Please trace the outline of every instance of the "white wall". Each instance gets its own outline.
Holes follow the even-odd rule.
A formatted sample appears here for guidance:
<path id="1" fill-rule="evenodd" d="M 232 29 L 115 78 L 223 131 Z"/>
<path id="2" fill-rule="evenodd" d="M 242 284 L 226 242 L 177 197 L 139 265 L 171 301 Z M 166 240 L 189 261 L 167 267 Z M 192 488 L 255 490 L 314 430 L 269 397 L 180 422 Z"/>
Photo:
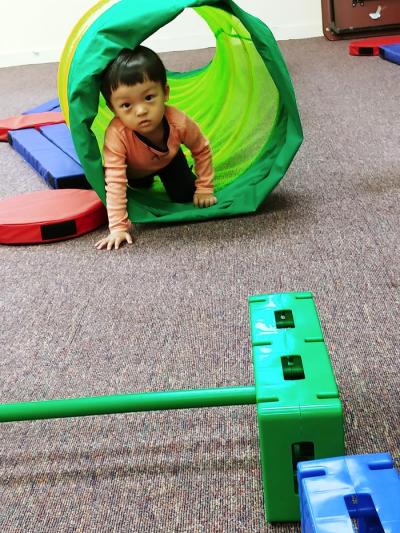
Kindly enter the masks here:
<path id="1" fill-rule="evenodd" d="M 71 30 L 82 15 L 91 7 L 96 4 L 96 0 L 0 0 L 0 67 L 58 61 L 65 42 Z M 236 3 L 248 12 L 258 17 L 268 24 L 277 39 L 304 38 L 322 35 L 320 0 L 249 0 L 236 0 Z M 203 21 L 191 10 L 186 10 L 180 17 L 153 35 L 146 43 L 157 51 L 169 51 L 202 48 L 214 45 L 213 36 Z"/>

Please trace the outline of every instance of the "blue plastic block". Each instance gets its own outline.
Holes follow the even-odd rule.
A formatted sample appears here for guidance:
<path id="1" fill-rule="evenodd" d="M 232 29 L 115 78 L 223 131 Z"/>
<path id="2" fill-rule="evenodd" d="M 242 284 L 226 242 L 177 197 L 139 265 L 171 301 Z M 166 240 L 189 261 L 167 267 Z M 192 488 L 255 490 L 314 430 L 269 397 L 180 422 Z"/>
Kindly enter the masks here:
<path id="1" fill-rule="evenodd" d="M 61 111 L 60 103 L 58 98 L 55 98 L 36 107 L 23 112 L 22 114 L 28 114 L 45 112 L 50 111 Z"/>
<path id="2" fill-rule="evenodd" d="M 80 165 L 80 162 L 73 144 L 72 136 L 68 127 L 65 123 L 60 123 L 62 124 L 57 124 L 45 126 L 40 127 L 39 130 L 45 137 L 59 148 L 72 159 L 78 164 Z M 82 173 L 83 175 L 83 168 Z"/>
<path id="3" fill-rule="evenodd" d="M 302 533 L 355 533 L 400 533 L 400 477 L 394 466 L 390 454 L 386 453 L 373 454 L 358 455 L 299 462 L 297 468 L 302 528 Z"/>
<path id="4" fill-rule="evenodd" d="M 22 155 L 27 162 L 44 178 L 48 185 L 55 189 L 68 188 L 90 188 L 85 177 L 81 166 L 38 131 L 35 129 L 28 129 L 12 131 L 8 134 L 10 143 L 15 150 Z"/>
<path id="5" fill-rule="evenodd" d="M 400 64 L 400 44 L 394 44 L 390 45 L 384 45 L 379 47 L 379 54 L 382 58 L 398 64 Z"/>

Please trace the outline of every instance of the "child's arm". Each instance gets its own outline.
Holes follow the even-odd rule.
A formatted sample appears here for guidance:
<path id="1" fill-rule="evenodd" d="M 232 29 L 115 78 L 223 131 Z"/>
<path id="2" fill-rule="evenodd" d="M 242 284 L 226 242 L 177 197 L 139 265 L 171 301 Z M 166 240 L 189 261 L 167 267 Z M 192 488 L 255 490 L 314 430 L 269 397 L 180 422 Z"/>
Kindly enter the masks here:
<path id="1" fill-rule="evenodd" d="M 127 208 L 127 201 L 126 152 L 124 144 L 118 132 L 111 127 L 107 130 L 104 145 L 104 159 L 106 190 L 106 198 L 110 234 L 96 243 L 95 246 L 98 249 L 106 248 L 110 251 L 114 246 L 117 250 L 121 244 L 125 241 L 132 245 L 133 240 L 130 231 L 131 225 L 128 219 Z"/>
<path id="2" fill-rule="evenodd" d="M 212 155 L 209 141 L 205 138 L 196 122 L 186 116 L 186 123 L 182 141 L 191 151 L 194 161 L 194 166 L 196 177 L 195 183 L 196 189 L 193 200 L 194 205 L 198 207 L 209 207 L 215 204 L 217 200 L 213 193 L 213 185 L 214 173 L 212 161 Z"/>

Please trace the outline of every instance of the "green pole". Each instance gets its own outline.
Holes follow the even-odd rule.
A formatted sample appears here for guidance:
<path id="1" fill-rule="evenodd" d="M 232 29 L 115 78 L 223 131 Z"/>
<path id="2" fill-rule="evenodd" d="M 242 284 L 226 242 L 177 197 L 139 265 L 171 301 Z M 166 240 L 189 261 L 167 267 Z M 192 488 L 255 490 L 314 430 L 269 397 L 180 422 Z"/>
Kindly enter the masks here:
<path id="1" fill-rule="evenodd" d="M 191 408 L 255 404 L 256 400 L 255 386 L 243 386 L 241 387 L 234 387 L 143 393 L 66 399 L 0 404 L 0 422 L 12 422 L 30 420 L 85 416 L 131 412 Z"/>

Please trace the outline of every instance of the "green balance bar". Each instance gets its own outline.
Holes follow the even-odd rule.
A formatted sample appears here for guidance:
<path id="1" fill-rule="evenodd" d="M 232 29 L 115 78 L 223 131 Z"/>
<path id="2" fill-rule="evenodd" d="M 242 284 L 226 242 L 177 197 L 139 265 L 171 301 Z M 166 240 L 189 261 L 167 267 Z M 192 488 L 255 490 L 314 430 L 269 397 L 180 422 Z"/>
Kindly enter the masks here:
<path id="1" fill-rule="evenodd" d="M 222 406 L 256 404 L 256 390 L 254 386 L 247 387 L 232 387 L 222 388 L 157 392 L 77 398 L 73 399 L 62 399 L 32 402 L 25 402 L 0 405 L 0 422 L 11 422 L 31 420 L 111 414 L 133 412 Z"/>
<path id="2" fill-rule="evenodd" d="M 249 297 L 250 323 L 255 381 L 255 386 L 247 386 L 129 394 L 6 404 L 0 404 L 0 422 L 13 422 L 20 421 L 146 411 L 256 404 L 266 519 L 271 522 L 300 520 L 296 470 L 298 461 L 344 455 L 343 413 L 338 390 L 320 325 L 312 294 L 308 292 L 290 293 L 268 294 Z"/>

